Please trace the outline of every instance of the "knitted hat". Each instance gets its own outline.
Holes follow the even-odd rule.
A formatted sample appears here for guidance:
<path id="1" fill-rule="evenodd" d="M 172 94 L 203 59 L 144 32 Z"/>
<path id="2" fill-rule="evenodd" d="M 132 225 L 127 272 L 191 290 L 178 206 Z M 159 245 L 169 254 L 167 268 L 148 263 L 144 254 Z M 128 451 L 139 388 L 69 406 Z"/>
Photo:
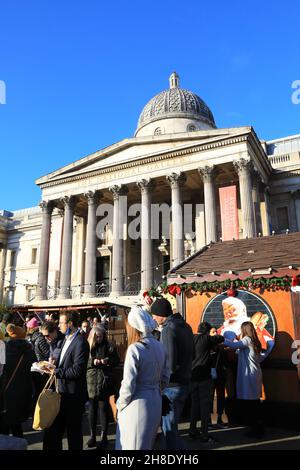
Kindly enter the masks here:
<path id="1" fill-rule="evenodd" d="M 167 317 L 173 314 L 171 303 L 166 299 L 164 298 L 159 298 L 152 304 L 151 309 L 151 314 L 154 315 L 162 317 Z"/>
<path id="2" fill-rule="evenodd" d="M 26 325 L 28 327 L 26 328 L 34 329 L 32 328 L 37 328 L 39 327 L 39 323 L 37 319 L 34 317 L 28 321 Z"/>
<path id="3" fill-rule="evenodd" d="M 13 324 L 8 324 L 6 328 L 6 330 L 8 334 L 11 339 L 25 339 L 26 337 L 26 331 L 22 328 Z"/>

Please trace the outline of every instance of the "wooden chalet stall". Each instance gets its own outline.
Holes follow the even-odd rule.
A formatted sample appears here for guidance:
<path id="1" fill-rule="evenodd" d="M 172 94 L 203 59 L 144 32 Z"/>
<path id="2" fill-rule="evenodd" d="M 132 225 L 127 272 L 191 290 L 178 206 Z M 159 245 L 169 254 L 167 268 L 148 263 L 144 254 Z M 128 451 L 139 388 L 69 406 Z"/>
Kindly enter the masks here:
<path id="1" fill-rule="evenodd" d="M 162 287 L 165 292 L 177 293 L 177 297 L 181 297 L 182 313 L 195 332 L 200 321 L 207 321 L 222 331 L 228 329 L 228 324 L 233 321 L 230 316 L 233 312 L 245 322 L 245 314 L 255 325 L 267 356 L 262 363 L 263 375 L 263 395 L 266 420 L 271 424 L 299 427 L 300 419 L 300 368 L 298 359 L 300 352 L 293 343 L 300 338 L 300 233 L 289 233 L 287 234 L 214 243 L 206 246 L 169 272 L 167 283 Z"/>

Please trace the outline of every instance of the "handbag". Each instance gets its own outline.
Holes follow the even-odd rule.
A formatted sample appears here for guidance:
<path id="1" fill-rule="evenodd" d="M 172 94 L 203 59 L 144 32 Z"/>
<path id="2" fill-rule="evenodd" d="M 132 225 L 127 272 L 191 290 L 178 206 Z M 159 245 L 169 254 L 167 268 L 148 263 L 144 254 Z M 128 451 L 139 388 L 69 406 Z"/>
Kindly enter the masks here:
<path id="1" fill-rule="evenodd" d="M 33 425 L 32 426 L 34 430 L 43 430 L 50 427 L 53 423 L 59 412 L 60 408 L 61 397 L 57 390 L 57 380 L 54 374 L 49 378 L 44 388 L 40 394 L 36 404 L 34 415 Z M 55 385 L 55 390 L 50 389 L 54 383 Z"/>

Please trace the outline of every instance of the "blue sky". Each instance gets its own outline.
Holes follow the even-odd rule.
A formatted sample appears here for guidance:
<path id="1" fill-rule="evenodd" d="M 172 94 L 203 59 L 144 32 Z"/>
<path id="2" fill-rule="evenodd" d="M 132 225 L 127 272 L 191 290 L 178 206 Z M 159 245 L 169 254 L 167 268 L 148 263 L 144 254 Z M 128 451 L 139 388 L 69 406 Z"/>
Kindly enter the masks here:
<path id="1" fill-rule="evenodd" d="M 260 138 L 270 139 L 300 133 L 300 105 L 292 105 L 292 81 L 300 79 L 300 38 L 299 28 L 300 6 L 299 1 L 226 1 L 216 0 L 212 2 L 167 0 L 103 2 L 99 0 L 0 0 L 0 79 L 6 83 L 6 105 L 0 105 L 0 148 L 1 166 L 0 207 L 10 210 L 38 205 L 41 195 L 33 180 L 62 166 L 122 139 L 133 135 L 140 112 L 148 100 L 168 86 L 168 77 L 175 69 L 181 78 L 181 86 L 195 92 L 206 101 L 213 113 L 218 127 L 253 125 Z"/>

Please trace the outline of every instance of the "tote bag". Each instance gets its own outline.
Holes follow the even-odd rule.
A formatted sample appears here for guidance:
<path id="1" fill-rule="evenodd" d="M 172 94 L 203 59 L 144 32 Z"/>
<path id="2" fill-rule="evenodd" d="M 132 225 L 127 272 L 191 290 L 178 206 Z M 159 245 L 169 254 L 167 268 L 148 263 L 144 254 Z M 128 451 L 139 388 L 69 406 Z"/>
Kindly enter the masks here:
<path id="1" fill-rule="evenodd" d="M 59 412 L 60 408 L 61 397 L 57 390 L 57 380 L 55 376 L 56 375 L 50 376 L 50 377 L 41 393 L 40 394 L 36 404 L 32 429 L 37 430 L 43 430 L 50 427 L 54 421 Z M 54 382 L 55 384 L 55 390 L 52 390 L 51 387 Z"/>

